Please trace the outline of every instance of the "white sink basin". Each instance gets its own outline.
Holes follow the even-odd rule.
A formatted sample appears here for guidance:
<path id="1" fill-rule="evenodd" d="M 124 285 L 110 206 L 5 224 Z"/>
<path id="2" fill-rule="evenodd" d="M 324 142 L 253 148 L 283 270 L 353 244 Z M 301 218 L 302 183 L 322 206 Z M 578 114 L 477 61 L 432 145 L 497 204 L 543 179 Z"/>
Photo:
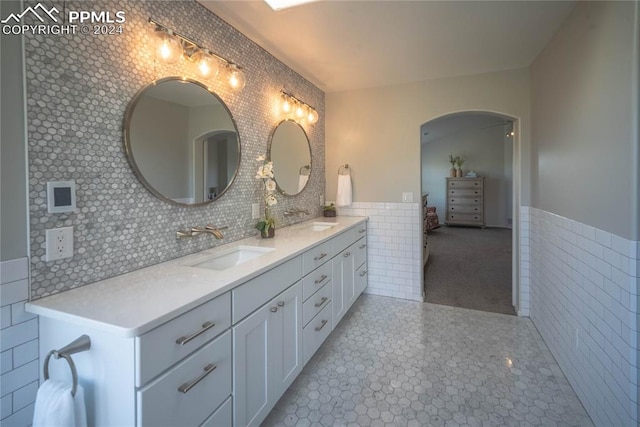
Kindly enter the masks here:
<path id="1" fill-rule="evenodd" d="M 311 229 L 314 231 L 323 231 L 331 228 L 337 225 L 338 225 L 338 223 L 332 222 L 315 222 L 311 225 Z"/>
<path id="2" fill-rule="evenodd" d="M 225 270 L 261 256 L 274 250 L 274 248 L 268 248 L 248 246 L 238 246 L 216 254 L 206 260 L 190 265 L 191 267 L 202 268 L 220 271 Z"/>

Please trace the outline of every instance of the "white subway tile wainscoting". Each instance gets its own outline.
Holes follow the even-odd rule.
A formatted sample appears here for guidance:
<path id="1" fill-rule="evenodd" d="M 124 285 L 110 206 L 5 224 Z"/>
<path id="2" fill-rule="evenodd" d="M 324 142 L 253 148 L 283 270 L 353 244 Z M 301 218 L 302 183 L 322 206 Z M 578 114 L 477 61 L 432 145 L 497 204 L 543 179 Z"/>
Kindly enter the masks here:
<path id="1" fill-rule="evenodd" d="M 531 318 L 595 423 L 604 426 L 637 426 L 638 420 L 638 241 L 631 241 L 576 221 L 535 208 L 522 209 L 523 224 L 529 216 L 529 253 L 524 243 L 521 248 L 530 258 L 523 257 L 521 271 L 529 276 L 531 292 Z"/>
<path id="2" fill-rule="evenodd" d="M 28 258 L 0 262 L 0 356 L 1 360 L 0 387 L 0 424 L 10 426 L 31 426 L 35 398 L 38 387 L 39 370 L 38 351 L 38 320 L 37 316 L 24 312 L 24 304 L 28 299 L 29 291 Z"/>
<path id="3" fill-rule="evenodd" d="M 354 202 L 350 207 L 337 207 L 337 215 L 350 216 L 368 216 L 368 258 L 369 282 L 365 292 L 370 294 L 386 296 L 417 301 L 423 301 L 422 284 L 422 232 L 421 205 L 417 203 L 392 203 Z"/>

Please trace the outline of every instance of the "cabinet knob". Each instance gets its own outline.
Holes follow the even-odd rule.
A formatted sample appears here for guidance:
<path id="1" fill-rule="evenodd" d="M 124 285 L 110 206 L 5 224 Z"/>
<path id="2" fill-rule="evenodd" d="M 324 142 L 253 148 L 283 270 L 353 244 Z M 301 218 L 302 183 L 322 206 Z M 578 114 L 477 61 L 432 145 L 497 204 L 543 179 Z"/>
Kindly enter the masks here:
<path id="1" fill-rule="evenodd" d="M 282 307 L 286 304 L 285 303 L 284 301 L 280 301 L 277 303 L 278 307 Z"/>
<path id="2" fill-rule="evenodd" d="M 351 254 L 350 252 L 346 252 L 344 255 L 345 258 L 348 258 Z"/>
<path id="3" fill-rule="evenodd" d="M 278 311 L 278 308 L 276 307 L 272 307 L 271 306 L 270 311 L 274 313 Z"/>
<path id="4" fill-rule="evenodd" d="M 315 257 L 314 258 L 315 261 L 319 261 L 320 260 L 327 256 L 327 253 L 321 253 L 319 256 Z"/>
<path id="5" fill-rule="evenodd" d="M 360 230 L 357 232 L 362 233 L 366 232 L 366 229 L 358 229 Z"/>
<path id="6" fill-rule="evenodd" d="M 322 275 L 320 278 L 314 281 L 315 284 L 319 284 L 323 282 L 328 276 L 326 275 Z"/>
<path id="7" fill-rule="evenodd" d="M 322 320 L 321 325 L 315 328 L 315 331 L 319 332 L 328 322 L 328 320 Z"/>
<path id="8" fill-rule="evenodd" d="M 360 273 L 360 277 L 364 277 L 368 272 L 369 271 L 365 270 Z"/>
<path id="9" fill-rule="evenodd" d="M 368 245 L 365 244 L 363 244 L 359 246 L 359 249 L 363 249 Z"/>
<path id="10" fill-rule="evenodd" d="M 324 296 L 326 297 L 322 297 L 321 301 L 313 305 L 317 308 L 321 307 L 328 299 L 328 297 Z"/>
<path id="11" fill-rule="evenodd" d="M 204 333 L 215 326 L 214 322 L 209 321 L 202 324 L 202 328 L 194 333 L 188 336 L 183 336 L 179 338 L 176 340 L 176 344 L 182 345 L 186 344 L 200 335 Z"/>

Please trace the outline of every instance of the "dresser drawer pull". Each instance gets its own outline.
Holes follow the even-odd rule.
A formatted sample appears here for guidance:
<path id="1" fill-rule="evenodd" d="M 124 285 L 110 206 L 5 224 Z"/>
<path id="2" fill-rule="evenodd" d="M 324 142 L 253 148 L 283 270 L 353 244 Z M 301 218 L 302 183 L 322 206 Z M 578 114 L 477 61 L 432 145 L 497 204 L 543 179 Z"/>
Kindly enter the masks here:
<path id="1" fill-rule="evenodd" d="M 188 343 L 192 340 L 204 333 L 215 326 L 214 322 L 209 321 L 202 324 L 202 329 L 196 332 L 189 336 L 183 336 L 179 338 L 176 340 L 176 344 L 183 345 L 187 344 Z"/>
<path id="2" fill-rule="evenodd" d="M 316 257 L 314 257 L 314 261 L 318 261 L 322 259 L 328 255 L 327 253 L 321 253 L 320 256 Z"/>
<path id="3" fill-rule="evenodd" d="M 359 231 L 358 231 L 360 234 L 366 232 L 366 229 L 359 229 Z"/>
<path id="4" fill-rule="evenodd" d="M 346 258 L 348 258 L 351 254 L 350 252 L 346 252 L 343 256 Z"/>
<path id="5" fill-rule="evenodd" d="M 365 270 L 360 273 L 360 277 L 364 277 L 368 272 L 369 271 Z"/>
<path id="6" fill-rule="evenodd" d="M 321 301 L 315 304 L 314 306 L 317 308 L 321 307 L 328 299 L 328 297 L 324 296 L 326 297 L 322 297 Z"/>
<path id="7" fill-rule="evenodd" d="M 179 391 L 186 394 L 188 392 L 196 385 L 217 368 L 217 365 L 213 364 L 209 364 L 204 367 L 204 371 L 201 375 L 191 382 L 182 385 L 178 388 L 178 392 Z"/>
<path id="8" fill-rule="evenodd" d="M 368 245 L 365 244 L 363 244 L 359 246 L 359 249 L 363 249 Z"/>
<path id="9" fill-rule="evenodd" d="M 315 328 L 315 331 L 319 332 L 328 322 L 328 320 L 322 320 L 321 325 Z"/>
<path id="10" fill-rule="evenodd" d="M 319 284 L 323 282 L 328 276 L 326 275 L 322 275 L 319 279 L 315 280 L 314 284 Z"/>

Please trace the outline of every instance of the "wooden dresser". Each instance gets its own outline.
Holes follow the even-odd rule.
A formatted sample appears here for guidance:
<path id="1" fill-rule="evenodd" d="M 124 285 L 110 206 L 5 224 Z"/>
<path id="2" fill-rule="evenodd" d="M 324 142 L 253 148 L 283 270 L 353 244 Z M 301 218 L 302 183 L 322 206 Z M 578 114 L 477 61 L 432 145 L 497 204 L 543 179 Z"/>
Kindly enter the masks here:
<path id="1" fill-rule="evenodd" d="M 484 201 L 483 199 L 484 177 L 477 177 L 475 178 L 446 178 L 446 184 L 447 198 L 445 223 L 448 225 L 463 225 L 484 227 Z"/>

